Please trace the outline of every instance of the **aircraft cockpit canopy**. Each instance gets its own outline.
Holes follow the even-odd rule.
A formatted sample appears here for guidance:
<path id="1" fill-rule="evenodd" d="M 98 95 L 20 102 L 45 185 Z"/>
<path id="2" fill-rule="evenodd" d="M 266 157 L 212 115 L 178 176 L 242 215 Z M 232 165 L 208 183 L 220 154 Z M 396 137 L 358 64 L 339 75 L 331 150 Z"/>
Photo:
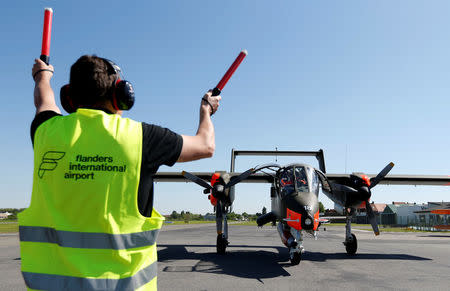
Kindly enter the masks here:
<path id="1" fill-rule="evenodd" d="M 281 193 L 284 195 L 288 195 L 294 192 L 312 192 L 318 195 L 319 189 L 319 179 L 317 174 L 313 168 L 308 166 L 302 165 L 294 165 L 287 168 L 283 169 L 280 178 Z"/>

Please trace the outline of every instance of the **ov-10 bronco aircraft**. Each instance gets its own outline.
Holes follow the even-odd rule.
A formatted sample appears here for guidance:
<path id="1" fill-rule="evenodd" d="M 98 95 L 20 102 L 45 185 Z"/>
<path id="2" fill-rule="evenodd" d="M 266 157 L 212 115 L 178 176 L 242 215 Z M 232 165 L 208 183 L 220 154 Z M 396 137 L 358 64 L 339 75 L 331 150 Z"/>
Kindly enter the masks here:
<path id="1" fill-rule="evenodd" d="M 318 198 L 320 189 L 335 203 L 335 209 L 340 213 L 346 216 L 345 247 L 346 251 L 350 256 L 357 252 L 357 238 L 351 231 L 351 219 L 356 210 L 360 205 L 365 204 L 367 214 L 375 235 L 379 234 L 376 218 L 370 205 L 371 189 L 378 184 L 403 185 L 450 185 L 450 176 L 398 175 L 387 175 L 394 165 L 390 163 L 376 175 L 359 173 L 347 174 L 326 174 L 323 150 L 315 151 L 242 151 L 232 149 L 231 168 L 229 173 L 223 171 L 196 173 L 183 172 L 179 173 L 157 173 L 154 178 L 156 182 L 170 182 L 191 181 L 205 188 L 203 192 L 208 195 L 216 214 L 217 241 L 216 245 L 217 253 L 224 254 L 228 243 L 228 227 L 226 214 L 230 213 L 235 196 L 234 185 L 241 182 L 252 183 L 270 183 L 271 211 L 257 218 L 258 227 L 268 223 L 277 224 L 277 230 L 284 245 L 288 248 L 291 264 L 296 265 L 300 263 L 302 254 L 304 250 L 302 243 L 302 232 L 307 232 L 316 237 L 321 221 L 319 217 L 319 202 Z M 295 163 L 282 166 L 274 163 L 261 165 L 241 173 L 234 172 L 235 166 L 235 158 L 239 155 L 266 156 L 270 155 L 283 156 L 315 156 L 319 163 L 319 170 L 307 164 Z M 212 181 L 207 184 L 206 180 Z"/>

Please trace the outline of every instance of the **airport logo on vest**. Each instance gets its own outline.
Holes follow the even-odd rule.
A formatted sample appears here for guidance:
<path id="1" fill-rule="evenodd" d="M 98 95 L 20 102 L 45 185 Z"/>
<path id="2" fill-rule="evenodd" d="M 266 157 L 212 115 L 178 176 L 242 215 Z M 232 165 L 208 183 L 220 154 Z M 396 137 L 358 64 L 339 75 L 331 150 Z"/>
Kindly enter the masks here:
<path id="1" fill-rule="evenodd" d="M 65 156 L 65 152 L 53 151 L 48 151 L 43 155 L 41 164 L 40 164 L 38 172 L 38 176 L 42 179 L 46 171 L 52 171 L 58 166 L 57 161 L 61 159 Z"/>

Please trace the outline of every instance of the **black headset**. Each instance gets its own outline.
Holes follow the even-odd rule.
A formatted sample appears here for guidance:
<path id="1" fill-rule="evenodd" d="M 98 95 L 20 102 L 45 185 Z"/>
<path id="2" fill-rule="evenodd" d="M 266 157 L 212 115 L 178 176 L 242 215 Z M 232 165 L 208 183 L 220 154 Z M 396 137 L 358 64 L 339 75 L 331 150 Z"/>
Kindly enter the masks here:
<path id="1" fill-rule="evenodd" d="M 135 100 L 135 95 L 133 87 L 130 82 L 121 79 L 121 70 L 119 66 L 112 61 L 104 58 L 100 58 L 108 65 L 108 74 L 115 74 L 116 78 L 112 85 L 112 89 L 111 100 L 113 107 L 117 110 L 130 110 L 134 104 Z M 75 112 L 79 105 L 76 101 L 71 98 L 70 93 L 70 87 L 68 83 L 61 88 L 60 93 L 60 98 L 61 104 L 65 111 L 69 113 Z"/>

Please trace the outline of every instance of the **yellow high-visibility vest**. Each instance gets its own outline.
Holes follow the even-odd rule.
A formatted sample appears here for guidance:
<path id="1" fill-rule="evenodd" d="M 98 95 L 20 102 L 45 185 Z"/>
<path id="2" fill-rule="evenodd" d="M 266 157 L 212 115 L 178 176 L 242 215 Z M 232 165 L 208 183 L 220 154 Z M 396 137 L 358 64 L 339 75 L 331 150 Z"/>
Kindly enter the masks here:
<path id="1" fill-rule="evenodd" d="M 156 239 L 164 219 L 154 208 L 150 219 L 139 214 L 137 199 L 141 165 L 142 149 L 142 124 L 115 114 L 107 114 L 100 110 L 78 109 L 76 113 L 65 116 L 54 117 L 39 126 L 35 134 L 34 145 L 34 160 L 33 191 L 30 206 L 19 215 L 19 224 L 22 273 L 27 287 L 31 289 L 58 290 L 156 290 L 157 264 Z"/>

